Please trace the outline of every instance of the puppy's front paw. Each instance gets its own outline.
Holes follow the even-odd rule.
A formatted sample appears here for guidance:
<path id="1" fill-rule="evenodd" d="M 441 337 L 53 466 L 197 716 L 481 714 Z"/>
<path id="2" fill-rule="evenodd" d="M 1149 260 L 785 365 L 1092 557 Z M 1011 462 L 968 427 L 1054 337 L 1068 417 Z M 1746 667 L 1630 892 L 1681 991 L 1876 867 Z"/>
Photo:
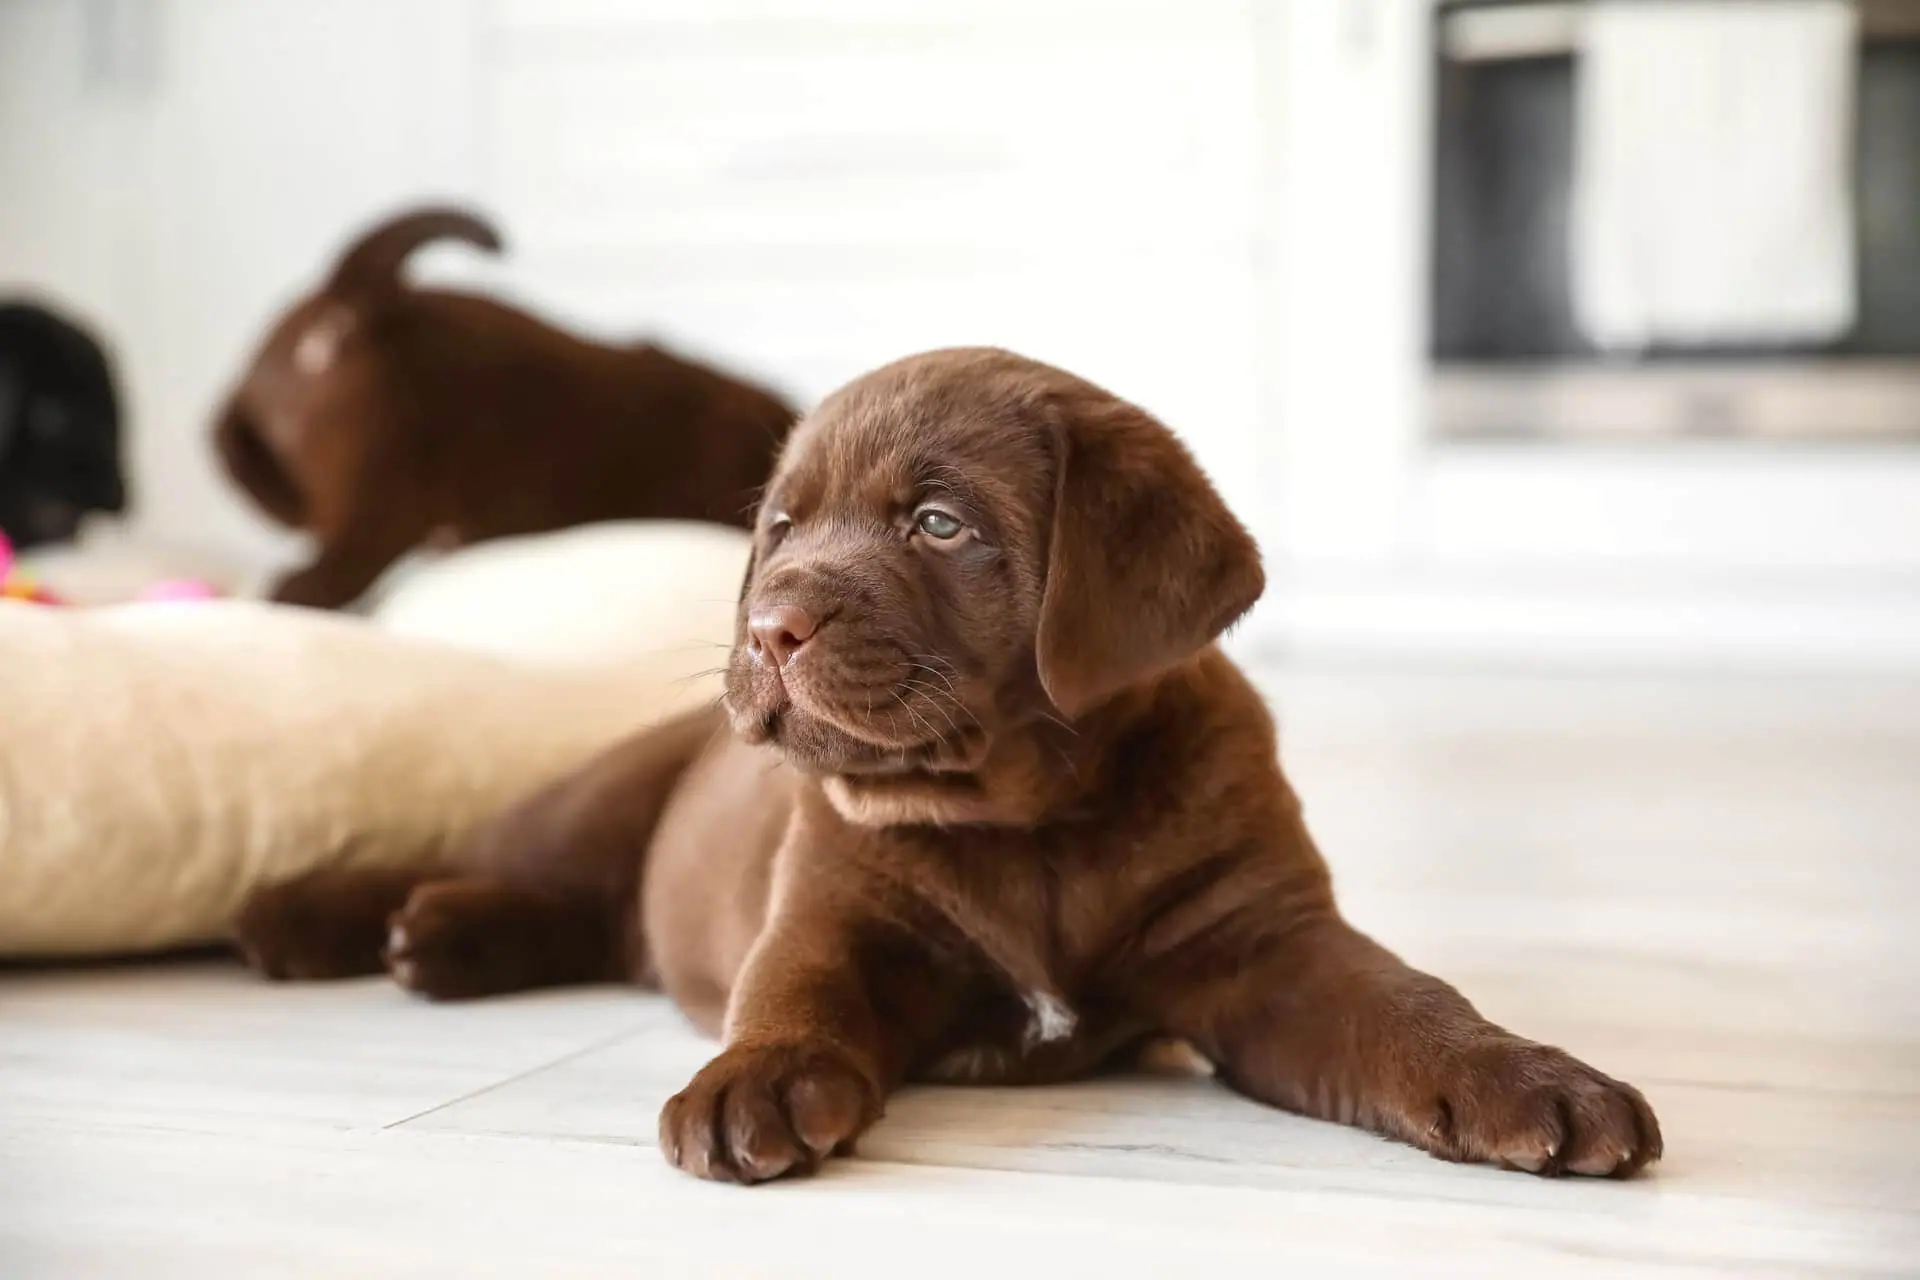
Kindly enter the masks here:
<path id="1" fill-rule="evenodd" d="M 798 1045 L 730 1047 L 701 1070 L 687 1088 L 666 1103 L 660 1118 L 660 1147 L 670 1163 L 682 1170 L 711 1180 L 756 1183 L 786 1175 L 811 1173 L 826 1156 L 843 1149 L 881 1113 L 881 1098 L 872 1083 L 843 1055 L 828 1046 Z"/>
<path id="2" fill-rule="evenodd" d="M 1606 1076 L 1560 1050 L 1514 1037 L 1503 1037 L 1463 1051 L 1450 1067 L 1416 1141 L 1444 1159 L 1489 1163 L 1548 1176 L 1567 1174 L 1627 1177 L 1660 1156 L 1663 1143 L 1655 1114 L 1637 1089 Z"/>

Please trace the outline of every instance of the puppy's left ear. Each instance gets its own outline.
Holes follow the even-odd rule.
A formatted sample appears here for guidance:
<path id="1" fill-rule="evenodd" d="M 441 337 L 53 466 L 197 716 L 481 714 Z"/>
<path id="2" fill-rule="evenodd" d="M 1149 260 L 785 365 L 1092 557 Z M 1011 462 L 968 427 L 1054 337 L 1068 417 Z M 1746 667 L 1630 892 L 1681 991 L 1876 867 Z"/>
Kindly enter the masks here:
<path id="1" fill-rule="evenodd" d="M 1057 401 L 1055 499 L 1048 566 L 1036 644 L 1039 678 L 1052 703 L 1069 718 L 1091 709 L 1123 689 L 1168 669 L 1210 643 L 1252 606 L 1265 588 L 1258 547 L 1172 432 L 1141 409 L 1093 388 Z"/>

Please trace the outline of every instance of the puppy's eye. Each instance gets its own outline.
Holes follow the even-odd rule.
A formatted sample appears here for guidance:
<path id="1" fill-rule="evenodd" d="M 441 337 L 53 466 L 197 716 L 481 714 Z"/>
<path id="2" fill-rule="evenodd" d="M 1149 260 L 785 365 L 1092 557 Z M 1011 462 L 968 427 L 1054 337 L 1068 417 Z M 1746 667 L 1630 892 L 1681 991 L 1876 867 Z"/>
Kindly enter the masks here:
<path id="1" fill-rule="evenodd" d="M 770 546 L 777 546 L 792 530 L 792 520 L 784 514 L 777 514 L 769 519 L 766 527 L 765 536 Z"/>
<path id="2" fill-rule="evenodd" d="M 926 508 L 919 513 L 915 522 L 915 529 L 926 536 L 942 541 L 954 539 L 967 528 L 962 521 L 947 512 L 934 508 Z"/>

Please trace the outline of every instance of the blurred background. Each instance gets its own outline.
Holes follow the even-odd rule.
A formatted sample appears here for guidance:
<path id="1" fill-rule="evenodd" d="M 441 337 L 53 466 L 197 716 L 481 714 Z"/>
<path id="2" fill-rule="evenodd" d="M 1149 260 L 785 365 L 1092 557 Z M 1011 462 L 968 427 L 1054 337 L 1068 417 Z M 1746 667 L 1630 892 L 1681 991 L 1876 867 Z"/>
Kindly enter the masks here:
<path id="1" fill-rule="evenodd" d="M 301 552 L 224 478 L 208 440 L 215 414 L 271 325 L 369 224 L 422 201 L 470 203 L 504 232 L 503 256 L 443 241 L 417 255 L 413 276 L 483 290 L 602 339 L 650 337 L 775 389 L 800 407 L 879 363 L 930 346 L 990 342 L 1071 368 L 1152 409 L 1182 434 L 1266 549 L 1270 590 L 1232 639 L 1281 712 L 1286 761 L 1355 922 L 1465 990 L 1491 1017 L 1647 1088 L 1668 1148 L 1656 1178 L 1615 1189 L 1514 1183 L 1206 1093 L 1121 1081 L 1082 1106 L 999 1091 L 905 1097 L 863 1153 L 965 1176 L 899 1201 L 829 1194 L 800 1202 L 887 1261 L 966 1259 L 997 1231 L 1025 1273 L 1037 1240 L 1108 1241 L 1120 1274 L 1217 1246 L 1249 1260 L 1346 1249 L 1397 1275 L 1496 1254 L 1531 1275 L 1663 1265 L 1692 1274 L 1911 1274 L 1920 1250 L 1920 858 L 1920 0 L 176 0 L 0 0 L 0 299 L 39 298 L 90 329 L 111 355 L 125 417 L 127 514 L 91 523 L 82 542 L 152 553 L 168 577 L 288 568 Z M 794 1260 L 785 1233 L 731 1231 L 682 1185 L 628 1181 L 660 1102 L 706 1052 L 658 1002 L 642 1015 L 592 994 L 417 1011 L 374 984 L 268 986 L 223 961 L 174 970 L 4 974 L 5 1105 L 26 1119 L 0 1237 L 73 1262 L 33 1274 L 138 1273 L 157 1257 L 211 1259 L 203 1274 L 365 1274 L 370 1258 L 551 1271 L 556 1247 L 712 1269 L 714 1240 Z M 698 556 L 601 561 L 560 543 L 522 577 L 577 584 L 570 611 L 519 591 L 479 591 L 447 638 L 616 635 L 668 651 L 648 570 L 669 559 L 694 598 L 730 613 Z M 12 458 L 43 428 L 0 359 L 0 528 Z M 108 793 L 134 795 L 149 738 L 114 736 Z M 16 769 L 16 792 L 88 821 L 105 818 Z M 439 1145 L 459 1134 L 515 1137 L 511 1155 Z M 132 840 L 136 890 L 171 846 Z M 264 758 L 311 747 L 275 730 Z M 642 609 L 607 605 L 637 581 Z M 454 729 L 484 743 L 484 714 Z"/>
<path id="2" fill-rule="evenodd" d="M 205 436 L 214 407 L 280 307 L 315 282 L 347 237 L 378 216 L 424 197 L 468 200 L 496 218 L 509 243 L 499 261 L 446 245 L 422 254 L 419 275 L 472 283 L 593 334 L 655 336 L 769 382 L 803 404 L 877 362 L 935 344 L 996 343 L 1073 368 L 1152 408 L 1182 432 L 1268 550 L 1275 586 L 1238 641 L 1253 650 L 1587 663 L 1900 665 L 1920 651 L 1920 3 L 1765 3 L 1780 21 L 1716 27 L 1715 6 L 1315 0 L 0 0 L 0 288 L 49 300 L 91 326 L 113 352 L 126 405 L 131 537 L 265 565 L 286 550 L 218 474 Z"/>

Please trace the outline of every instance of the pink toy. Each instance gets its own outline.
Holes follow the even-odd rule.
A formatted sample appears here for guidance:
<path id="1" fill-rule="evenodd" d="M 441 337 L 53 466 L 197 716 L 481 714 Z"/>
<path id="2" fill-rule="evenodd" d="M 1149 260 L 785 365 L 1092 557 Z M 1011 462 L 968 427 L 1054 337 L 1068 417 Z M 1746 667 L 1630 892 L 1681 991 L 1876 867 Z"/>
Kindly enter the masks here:
<path id="1" fill-rule="evenodd" d="M 216 599 L 220 593 L 214 586 L 203 581 L 190 579 L 177 579 L 157 582 L 143 590 L 138 598 L 142 602 L 168 602 L 201 601 Z"/>
<path id="2" fill-rule="evenodd" d="M 30 576 L 15 571 L 13 546 L 4 533 L 0 531 L 0 599 L 5 599 L 51 605 L 64 603 L 59 598 L 39 587 Z"/>
<path id="3" fill-rule="evenodd" d="M 13 547 L 4 533 L 0 531 L 0 599 L 16 600 L 46 605 L 65 605 L 67 601 L 42 588 L 28 574 L 16 571 Z M 218 588 L 204 581 L 193 579 L 171 579 L 154 583 L 143 590 L 136 599 L 144 603 L 202 601 L 216 599 L 221 594 Z"/>

